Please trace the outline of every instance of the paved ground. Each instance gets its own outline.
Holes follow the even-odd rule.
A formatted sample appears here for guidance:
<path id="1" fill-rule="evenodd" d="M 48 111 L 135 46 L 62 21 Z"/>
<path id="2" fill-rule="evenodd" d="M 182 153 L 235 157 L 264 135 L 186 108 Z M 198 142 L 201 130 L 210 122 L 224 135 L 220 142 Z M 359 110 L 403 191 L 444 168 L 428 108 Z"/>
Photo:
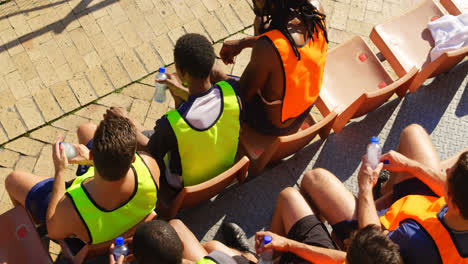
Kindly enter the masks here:
<path id="1" fill-rule="evenodd" d="M 0 214 L 12 207 L 4 188 L 4 178 L 14 169 L 21 169 L 47 177 L 52 176 L 51 144 L 58 133 L 64 134 L 66 142 L 77 142 L 75 131 L 78 125 L 84 122 L 99 122 L 107 106 L 118 105 L 127 108 L 132 116 L 147 128 L 153 128 L 155 120 L 173 106 L 171 99 L 161 105 L 151 100 L 154 93 L 154 72 L 161 66 L 169 66 L 168 72 L 173 70 L 172 48 L 178 37 L 187 32 L 197 32 L 205 35 L 212 41 L 218 53 L 224 38 L 238 38 L 253 34 L 251 1 L 245 0 L 57 0 L 0 0 L 0 144 L 4 144 L 0 150 Z M 342 175 L 348 184 L 353 184 L 352 176 L 358 165 L 357 156 L 342 162 L 335 169 L 336 157 L 344 158 L 357 153 L 346 153 L 340 150 L 363 149 L 368 136 L 378 134 L 386 140 L 385 149 L 392 148 L 403 125 L 411 121 L 423 120 L 440 144 L 436 146 L 443 155 L 450 155 L 457 149 L 456 138 L 468 145 L 465 138 L 454 137 L 451 131 L 454 124 L 458 132 L 466 128 L 466 107 L 460 103 L 455 111 L 456 117 L 446 124 L 442 122 L 454 103 L 466 101 L 466 92 L 461 89 L 457 92 L 456 87 L 466 87 L 466 64 L 448 75 L 443 75 L 421 92 L 407 97 L 403 102 L 393 101 L 388 104 L 378 118 L 368 118 L 330 137 L 325 143 L 316 142 L 296 156 L 243 186 L 228 192 L 198 209 L 208 213 L 198 214 L 198 210 L 188 211 L 182 215 L 200 239 L 210 239 L 216 235 L 218 225 L 224 218 L 240 220 L 251 236 L 255 231 L 267 226 L 277 194 L 283 187 L 295 185 L 305 169 L 314 166 L 326 167 Z M 403 12 L 419 0 L 322 0 L 327 16 L 330 49 L 357 34 L 362 36 L 376 50 L 367 38 L 373 26 Z M 251 54 L 247 49 L 236 60 L 236 64 L 222 67 L 229 73 L 240 76 Z M 451 92 L 434 88 L 445 85 L 444 80 L 453 75 L 450 81 Z M 442 93 L 437 97 L 432 97 L 423 91 L 432 90 Z M 258 193 L 258 185 L 264 185 L 269 194 Z M 248 207 L 238 207 L 243 198 L 249 200 Z M 55 257 L 59 251 L 56 245 L 51 245 L 51 253 Z M 68 177 L 73 178 L 75 166 L 69 166 Z M 442 96 L 445 106 L 434 108 Z M 210 220 L 201 219 L 201 215 L 209 215 Z M 411 109 L 416 115 L 403 114 Z M 432 100 L 433 104 L 425 104 L 425 99 Z M 442 142 L 454 143 L 448 148 Z M 413 103 L 423 106 L 414 109 Z M 427 118 L 434 115 L 436 121 Z"/>

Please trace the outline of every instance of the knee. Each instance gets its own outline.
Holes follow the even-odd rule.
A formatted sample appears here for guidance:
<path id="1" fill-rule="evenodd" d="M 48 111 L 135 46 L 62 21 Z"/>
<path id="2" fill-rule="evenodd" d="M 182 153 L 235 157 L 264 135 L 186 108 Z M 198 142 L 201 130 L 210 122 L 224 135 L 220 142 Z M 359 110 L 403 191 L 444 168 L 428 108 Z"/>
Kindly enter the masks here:
<path id="1" fill-rule="evenodd" d="M 94 132 L 97 128 L 97 125 L 93 123 L 89 122 L 80 125 L 77 130 L 77 134 L 80 136 L 81 135 L 91 135 L 91 138 L 94 134 Z"/>
<path id="2" fill-rule="evenodd" d="M 289 201 L 287 200 L 292 200 L 296 199 L 296 197 L 301 195 L 298 190 L 297 190 L 292 187 L 288 187 L 284 189 L 280 192 L 280 193 L 278 197 L 278 202 Z"/>
<path id="3" fill-rule="evenodd" d="M 314 186 L 320 186 L 322 182 L 323 182 L 325 177 L 330 177 L 326 175 L 332 174 L 326 170 L 322 168 L 317 168 L 306 172 L 301 183 L 301 189 L 307 189 Z"/>
<path id="4" fill-rule="evenodd" d="M 14 186 L 17 181 L 18 183 L 18 177 L 19 179 L 21 172 L 17 170 L 11 172 L 5 179 L 4 185 L 5 183 L 5 188 L 8 190 L 12 188 L 12 186 Z"/>
<path id="5" fill-rule="evenodd" d="M 417 124 L 410 124 L 412 125 L 408 125 L 402 132 L 400 136 L 400 142 L 404 141 L 409 138 L 420 135 L 425 134 L 427 135 L 427 132 L 421 125 Z"/>
<path id="6" fill-rule="evenodd" d="M 216 250 L 222 251 L 224 245 L 220 242 L 215 240 L 211 240 L 213 241 L 210 241 L 203 243 L 203 248 L 209 253 Z"/>

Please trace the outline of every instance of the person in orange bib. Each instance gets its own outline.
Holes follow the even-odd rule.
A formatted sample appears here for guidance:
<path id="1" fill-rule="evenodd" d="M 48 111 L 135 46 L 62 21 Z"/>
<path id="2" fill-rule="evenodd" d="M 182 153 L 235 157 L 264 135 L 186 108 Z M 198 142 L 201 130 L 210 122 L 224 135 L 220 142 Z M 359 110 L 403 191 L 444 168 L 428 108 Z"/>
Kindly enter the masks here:
<path id="1" fill-rule="evenodd" d="M 265 18 L 260 23 L 260 36 L 225 42 L 220 53 L 221 58 L 225 64 L 234 63 L 234 57 L 247 47 L 253 48 L 251 58 L 240 79 L 241 97 L 245 104 L 247 124 L 261 133 L 277 136 L 291 134 L 297 131 L 309 113 L 319 94 L 322 84 L 323 72 L 325 64 L 328 39 L 325 24 L 325 15 L 318 11 L 316 7 L 307 0 L 253 0 L 254 10 L 257 16 Z"/>
<path id="2" fill-rule="evenodd" d="M 456 155 L 440 163 L 428 133 L 421 126 L 413 124 L 404 129 L 401 135 L 398 151 L 391 151 L 381 156 L 381 162 L 374 171 L 370 166 L 365 155 L 358 176 L 359 191 L 357 200 L 334 175 L 323 169 L 315 169 L 305 174 L 301 187 L 332 226 L 337 238 L 343 242 L 353 230 L 370 225 L 379 225 L 388 237 L 400 247 L 400 254 L 406 264 L 416 263 L 435 264 L 457 264 L 468 263 L 468 150 Z M 387 169 L 392 173 L 390 179 L 383 188 L 383 196 L 374 202 L 373 187 L 376 183 L 381 169 Z"/>

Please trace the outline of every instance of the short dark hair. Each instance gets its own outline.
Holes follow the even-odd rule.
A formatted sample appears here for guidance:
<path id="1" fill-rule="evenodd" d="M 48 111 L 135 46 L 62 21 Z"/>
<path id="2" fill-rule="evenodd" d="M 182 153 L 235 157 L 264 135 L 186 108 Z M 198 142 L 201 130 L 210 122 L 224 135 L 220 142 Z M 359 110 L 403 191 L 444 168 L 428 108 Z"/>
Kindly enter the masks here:
<path id="1" fill-rule="evenodd" d="M 176 231 L 169 223 L 162 220 L 155 220 L 143 223 L 137 227 L 136 231 L 133 238 L 132 246 L 133 253 L 138 264 L 151 264 L 155 263 L 168 264 L 178 264 L 182 263 L 183 247 L 182 243 Z"/>
<path id="2" fill-rule="evenodd" d="M 174 58 L 176 66 L 180 69 L 187 72 L 190 75 L 198 79 L 203 79 L 208 77 L 214 64 L 215 58 L 214 50 L 211 44 L 207 39 L 207 38 L 199 34 L 190 33 L 179 38 L 176 43 L 174 50 Z"/>
<path id="3" fill-rule="evenodd" d="M 468 191 L 467 193 L 468 185 L 468 152 L 463 152 L 460 156 L 455 167 L 447 179 L 448 188 L 451 198 L 453 202 L 459 210 L 461 214 L 464 219 L 468 219 Z"/>
<path id="4" fill-rule="evenodd" d="M 346 260 L 348 264 L 402 264 L 403 261 L 399 253 L 399 246 L 392 242 L 388 237 L 384 235 L 378 227 L 374 225 L 369 225 L 364 228 L 354 233 L 351 237 L 352 241 L 347 253 Z"/>
<path id="5" fill-rule="evenodd" d="M 136 136 L 136 129 L 130 120 L 126 118 L 112 116 L 101 121 L 95 132 L 91 149 L 95 168 L 101 177 L 109 181 L 116 181 L 123 178 L 128 171 L 135 155 L 137 143 Z"/>

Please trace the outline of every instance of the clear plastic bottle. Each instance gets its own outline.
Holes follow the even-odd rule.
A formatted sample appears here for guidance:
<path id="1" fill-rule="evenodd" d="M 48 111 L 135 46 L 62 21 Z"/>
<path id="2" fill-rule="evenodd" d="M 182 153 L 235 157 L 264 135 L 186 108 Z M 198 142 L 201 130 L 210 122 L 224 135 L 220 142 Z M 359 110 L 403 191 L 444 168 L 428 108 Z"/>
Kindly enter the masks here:
<path id="1" fill-rule="evenodd" d="M 379 163 L 382 154 L 382 150 L 379 144 L 379 138 L 374 136 L 373 138 L 372 136 L 371 142 L 367 147 L 367 158 L 370 165 L 372 169 L 375 169 Z"/>
<path id="2" fill-rule="evenodd" d="M 71 159 L 77 156 L 77 153 L 75 148 L 69 143 L 64 142 L 60 142 L 59 145 L 63 145 L 67 159 Z"/>
<path id="3" fill-rule="evenodd" d="M 161 103 L 165 101 L 166 99 L 166 91 L 167 86 L 166 84 L 162 84 L 156 81 L 155 80 L 155 85 L 156 89 L 154 97 L 154 101 Z M 165 69 L 164 67 L 160 67 L 156 76 L 156 80 L 165 80 L 167 79 L 167 75 L 165 73 Z"/>
<path id="4" fill-rule="evenodd" d="M 258 264 L 272 264 L 273 262 L 273 249 L 268 249 L 259 254 L 259 257 Z M 268 235 L 265 235 L 263 239 L 262 245 L 264 245 L 268 244 L 272 241 L 272 237 Z"/>
<path id="5" fill-rule="evenodd" d="M 129 250 L 127 246 L 124 243 L 124 238 L 122 237 L 117 237 L 116 239 L 116 243 L 115 248 L 114 248 L 112 253 L 113 253 L 115 261 L 117 261 L 119 257 L 123 255 L 124 257 L 128 255 L 129 254 Z"/>

